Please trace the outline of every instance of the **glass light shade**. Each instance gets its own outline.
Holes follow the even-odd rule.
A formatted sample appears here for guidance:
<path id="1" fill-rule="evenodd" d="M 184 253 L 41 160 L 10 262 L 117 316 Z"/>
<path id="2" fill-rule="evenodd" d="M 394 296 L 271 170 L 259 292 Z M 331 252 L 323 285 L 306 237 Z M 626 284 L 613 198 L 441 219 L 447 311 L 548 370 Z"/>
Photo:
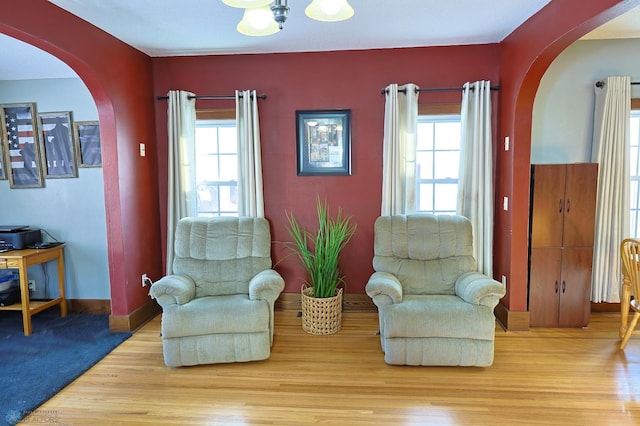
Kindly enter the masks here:
<path id="1" fill-rule="evenodd" d="M 222 0 L 223 3 L 229 6 L 239 8 L 256 8 L 264 6 L 270 4 L 272 0 Z"/>
<path id="2" fill-rule="evenodd" d="M 304 10 L 307 16 L 313 19 L 321 21 L 332 22 L 345 20 L 351 18 L 354 14 L 354 9 L 349 4 L 347 0 L 313 0 L 312 3 Z"/>
<path id="3" fill-rule="evenodd" d="M 242 20 L 237 24 L 237 29 L 240 33 L 251 36 L 267 36 L 279 32 L 279 27 L 274 19 L 274 15 L 269 6 L 262 6 L 262 7 L 246 9 L 245 10 Z"/>

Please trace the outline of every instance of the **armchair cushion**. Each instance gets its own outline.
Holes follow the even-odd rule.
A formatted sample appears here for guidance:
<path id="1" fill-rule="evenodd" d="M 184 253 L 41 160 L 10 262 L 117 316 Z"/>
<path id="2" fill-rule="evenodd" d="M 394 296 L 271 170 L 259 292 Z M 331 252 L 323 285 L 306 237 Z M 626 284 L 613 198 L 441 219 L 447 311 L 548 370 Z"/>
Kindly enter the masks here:
<path id="1" fill-rule="evenodd" d="M 269 304 L 264 301 L 252 301 L 245 295 L 227 295 L 223 296 L 210 296 L 198 298 L 185 305 L 175 305 L 170 312 L 171 320 L 162 322 L 162 338 L 169 338 L 215 334 L 233 334 L 242 333 L 265 332 L 269 331 Z M 215 317 L 210 313 L 215 312 Z M 237 314 L 242 311 L 242 315 Z"/>
<path id="2" fill-rule="evenodd" d="M 499 282 L 483 274 L 476 272 L 470 272 L 460 276 L 455 285 L 456 294 L 468 303 L 483 305 L 491 309 L 495 308 L 498 303 L 500 298 L 504 296 L 506 291 L 503 285 Z"/>
<path id="3" fill-rule="evenodd" d="M 192 300 L 195 294 L 195 283 L 190 277 L 178 275 L 170 275 L 162 278 L 153 284 L 150 293 L 162 307 L 165 307 L 172 304 L 184 304 Z"/>
<path id="4" fill-rule="evenodd" d="M 386 272 L 374 272 L 366 285 L 366 292 L 373 300 L 378 307 L 389 304 L 402 302 L 403 294 L 402 286 L 396 276 Z"/>
<path id="5" fill-rule="evenodd" d="M 448 216 L 444 218 L 433 215 L 397 215 L 395 216 L 383 216 L 377 219 L 375 226 L 374 258 L 373 265 L 375 270 L 390 273 L 398 278 L 406 294 L 455 294 L 455 281 L 461 274 L 476 270 L 476 262 L 472 255 L 472 235 L 466 231 L 469 224 L 465 218 L 458 216 Z"/>
<path id="6" fill-rule="evenodd" d="M 175 257 L 173 266 L 174 274 L 191 276 L 196 285 L 196 297 L 232 294 L 247 294 L 249 282 L 258 272 L 271 268 L 270 247 L 271 242 L 268 222 L 251 218 L 220 217 L 213 220 L 195 220 L 191 218 L 183 219 L 182 226 L 177 227 L 175 241 Z"/>
<path id="7" fill-rule="evenodd" d="M 407 295 L 402 303 L 388 306 L 384 314 L 384 336 L 390 338 L 400 337 L 419 338 L 439 337 L 471 339 L 493 340 L 494 335 L 495 323 L 492 313 L 487 307 L 469 303 L 462 302 L 459 297 L 451 295 Z"/>
<path id="8" fill-rule="evenodd" d="M 273 304 L 279 296 L 284 288 L 284 282 L 279 273 L 272 269 L 268 269 L 260 272 L 253 277 L 249 283 L 249 296 L 251 300 L 264 300 Z"/>

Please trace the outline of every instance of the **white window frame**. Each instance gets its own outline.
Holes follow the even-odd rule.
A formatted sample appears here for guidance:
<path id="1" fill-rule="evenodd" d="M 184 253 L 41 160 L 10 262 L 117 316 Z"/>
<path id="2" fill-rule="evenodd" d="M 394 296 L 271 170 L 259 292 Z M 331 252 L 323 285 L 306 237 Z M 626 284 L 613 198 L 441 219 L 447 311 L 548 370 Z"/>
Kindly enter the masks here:
<path id="1" fill-rule="evenodd" d="M 421 179 L 420 174 L 419 165 L 417 161 L 416 166 L 416 211 L 420 212 L 436 214 L 455 214 L 457 210 L 439 210 L 435 209 L 436 205 L 436 187 L 439 185 L 450 185 L 455 184 L 457 188 L 459 177 L 435 178 Z M 439 123 L 460 122 L 461 118 L 460 114 L 421 114 L 418 118 L 418 123 Z M 428 210 L 420 210 L 421 200 L 420 185 L 430 185 L 434 188 L 431 194 L 433 198 L 431 204 L 434 209 Z M 435 170 L 436 152 L 455 151 L 460 151 L 460 149 L 456 150 L 446 149 L 437 149 L 435 141 L 432 149 L 421 150 L 416 146 L 416 154 L 423 152 L 432 152 L 431 158 L 434 164 L 432 164 L 432 170 Z M 435 125 L 434 132 L 435 134 Z"/>
<path id="2" fill-rule="evenodd" d="M 238 216 L 238 209 L 234 210 L 224 210 L 220 198 L 221 193 L 220 188 L 229 187 L 231 192 L 235 191 L 237 195 L 239 175 L 235 180 L 213 180 L 201 182 L 197 182 L 196 173 L 198 166 L 198 160 L 197 155 L 194 161 L 194 189 L 196 193 L 196 216 L 205 217 L 228 216 Z M 238 152 L 237 147 L 235 153 L 220 153 L 220 144 L 219 129 L 224 128 L 236 127 L 236 123 L 235 119 L 219 118 L 213 119 L 196 119 L 196 144 L 198 143 L 197 138 L 197 128 L 216 128 L 218 135 L 215 141 L 211 142 L 218 144 L 215 154 L 208 154 L 214 157 L 220 171 L 221 163 L 226 158 L 237 163 Z M 217 198 L 217 203 L 218 209 L 214 210 L 201 208 L 198 193 L 202 186 L 218 190 L 211 191 Z"/>

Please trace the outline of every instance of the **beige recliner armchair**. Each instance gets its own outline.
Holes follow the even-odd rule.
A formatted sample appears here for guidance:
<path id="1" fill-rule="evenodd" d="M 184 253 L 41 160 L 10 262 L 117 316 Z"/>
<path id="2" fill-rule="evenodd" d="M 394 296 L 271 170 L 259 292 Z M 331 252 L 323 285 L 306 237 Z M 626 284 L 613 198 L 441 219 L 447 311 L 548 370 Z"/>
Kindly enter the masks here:
<path id="1" fill-rule="evenodd" d="M 478 272 L 472 252 L 472 230 L 470 222 L 462 216 L 413 214 L 379 217 L 375 223 L 375 236 L 373 264 L 375 271 L 366 285 L 366 291 L 379 309 L 380 335 L 385 362 L 389 364 L 412 365 L 489 366 L 493 363 L 494 351 L 495 318 L 493 310 L 506 291 L 502 284 Z"/>
<path id="2" fill-rule="evenodd" d="M 175 257 L 173 263 L 173 274 L 163 277 L 151 286 L 150 294 L 162 306 L 162 336 L 165 365 L 176 366 L 215 363 L 238 362 L 268 359 L 273 340 L 274 304 L 284 287 L 284 282 L 281 276 L 271 268 L 271 239 L 268 221 L 264 218 L 230 217 L 214 218 L 183 218 L 177 225 L 175 239 Z"/>

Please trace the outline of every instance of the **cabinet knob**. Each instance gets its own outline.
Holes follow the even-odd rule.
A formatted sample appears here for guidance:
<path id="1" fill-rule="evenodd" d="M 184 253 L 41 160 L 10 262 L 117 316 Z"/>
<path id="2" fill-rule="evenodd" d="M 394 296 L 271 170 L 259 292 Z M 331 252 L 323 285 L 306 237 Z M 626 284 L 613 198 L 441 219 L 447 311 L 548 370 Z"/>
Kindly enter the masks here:
<path id="1" fill-rule="evenodd" d="M 558 293 L 558 288 L 559 290 L 558 285 L 558 280 L 556 280 L 555 283 L 555 293 Z"/>
<path id="2" fill-rule="evenodd" d="M 559 213 L 562 213 L 563 209 L 563 201 L 561 198 L 559 201 Z"/>
<path id="3" fill-rule="evenodd" d="M 566 212 L 569 213 L 570 211 L 571 206 L 571 202 L 570 199 L 567 199 L 567 205 Z"/>
<path id="4" fill-rule="evenodd" d="M 566 289 L 566 283 L 564 279 L 562 282 L 562 293 L 565 293 Z"/>

